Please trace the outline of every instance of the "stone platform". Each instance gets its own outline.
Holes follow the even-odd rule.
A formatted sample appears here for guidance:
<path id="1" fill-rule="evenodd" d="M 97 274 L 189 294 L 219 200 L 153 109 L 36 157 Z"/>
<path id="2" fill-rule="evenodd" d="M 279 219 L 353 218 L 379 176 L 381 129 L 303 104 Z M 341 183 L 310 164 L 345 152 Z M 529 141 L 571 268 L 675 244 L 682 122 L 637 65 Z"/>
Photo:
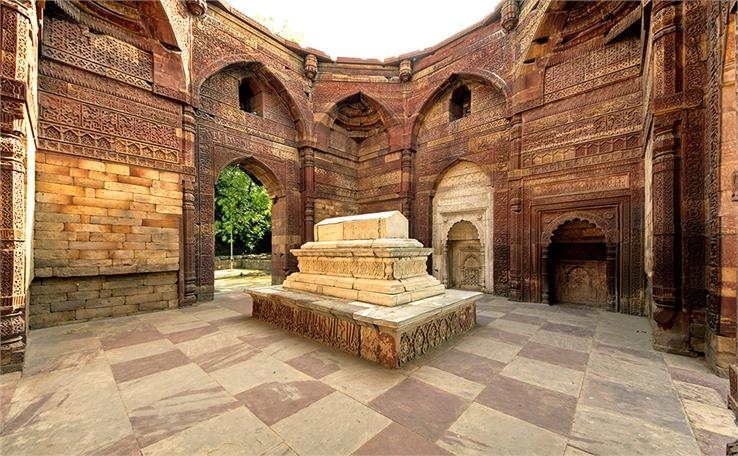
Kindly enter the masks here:
<path id="1" fill-rule="evenodd" d="M 288 290 L 280 286 L 248 289 L 244 291 L 253 298 L 253 317 L 270 323 L 296 334 L 301 335 L 390 368 L 399 368 L 447 340 L 472 328 L 476 322 L 476 301 L 483 295 L 478 292 L 447 289 L 443 295 L 422 299 L 400 306 L 392 307 L 336 298 L 305 292 Z"/>
<path id="2" fill-rule="evenodd" d="M 390 368 L 398 368 L 448 339 L 472 328 L 476 322 L 475 301 L 483 295 L 478 292 L 448 290 L 435 278 L 428 274 L 426 263 L 432 249 L 426 248 L 417 240 L 409 238 L 407 220 L 398 210 L 327 219 L 314 226 L 314 240 L 290 252 L 297 257 L 299 271 L 288 276 L 281 286 L 245 290 L 253 299 L 253 317 L 269 322 L 289 331 L 315 340 Z"/>

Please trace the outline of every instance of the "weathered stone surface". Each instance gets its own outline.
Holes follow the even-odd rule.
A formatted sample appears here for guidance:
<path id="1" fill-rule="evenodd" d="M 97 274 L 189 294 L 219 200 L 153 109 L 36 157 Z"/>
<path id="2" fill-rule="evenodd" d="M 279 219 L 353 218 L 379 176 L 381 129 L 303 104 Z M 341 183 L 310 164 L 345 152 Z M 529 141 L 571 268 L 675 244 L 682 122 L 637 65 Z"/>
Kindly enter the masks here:
<path id="1" fill-rule="evenodd" d="M 238 163 L 264 184 L 273 202 L 271 267 L 277 284 L 298 267 L 290 250 L 311 240 L 340 243 L 347 238 L 412 236 L 433 249 L 432 274 L 446 285 L 492 292 L 523 301 L 551 302 L 575 300 L 626 314 L 653 315 L 656 345 L 667 351 L 702 353 L 724 375 L 735 362 L 737 240 L 735 15 L 730 1 L 658 2 L 645 9 L 637 2 L 503 1 L 488 19 L 435 46 L 381 62 L 331 58 L 264 32 L 229 6 L 199 0 L 136 2 L 121 8 L 105 2 L 3 2 L 2 127 L 0 131 L 0 167 L 2 190 L 2 363 L 21 365 L 27 317 L 47 313 L 51 302 L 34 302 L 32 278 L 85 283 L 89 277 L 166 273 L 179 274 L 178 299 L 185 304 L 213 295 L 213 182 L 225 164 Z M 399 211 L 411 221 L 411 232 L 394 231 L 391 215 L 383 222 L 355 220 L 340 224 L 319 223 L 339 215 Z M 255 95 L 248 112 L 241 109 L 239 87 L 246 80 Z M 355 251 L 371 258 L 392 258 L 395 253 L 364 249 Z M 77 296 L 68 297 L 55 308 L 76 307 Z M 343 277 L 375 279 L 349 271 Z"/>
<path id="2" fill-rule="evenodd" d="M 447 290 L 443 295 L 430 297 L 395 307 L 390 307 L 345 299 L 327 299 L 319 294 L 294 292 L 281 286 L 253 288 L 244 291 L 253 298 L 253 317 L 270 323 L 296 334 L 316 340 L 331 347 L 339 349 L 390 368 L 398 368 L 419 357 L 429 350 L 470 329 L 475 325 L 475 302 L 482 295 L 477 292 L 457 290 Z"/>

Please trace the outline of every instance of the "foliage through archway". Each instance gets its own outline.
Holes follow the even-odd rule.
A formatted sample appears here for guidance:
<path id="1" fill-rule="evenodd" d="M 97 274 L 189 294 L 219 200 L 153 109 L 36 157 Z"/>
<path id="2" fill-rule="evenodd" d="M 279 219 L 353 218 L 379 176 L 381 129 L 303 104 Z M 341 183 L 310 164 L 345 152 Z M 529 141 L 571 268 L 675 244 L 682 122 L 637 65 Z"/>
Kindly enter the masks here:
<path id="1" fill-rule="evenodd" d="M 215 221 L 214 230 L 216 241 L 216 251 L 228 251 L 232 241 L 235 254 L 271 252 L 271 200 L 265 188 L 254 178 L 247 173 L 239 166 L 232 165 L 224 168 L 218 178 L 215 188 Z"/>

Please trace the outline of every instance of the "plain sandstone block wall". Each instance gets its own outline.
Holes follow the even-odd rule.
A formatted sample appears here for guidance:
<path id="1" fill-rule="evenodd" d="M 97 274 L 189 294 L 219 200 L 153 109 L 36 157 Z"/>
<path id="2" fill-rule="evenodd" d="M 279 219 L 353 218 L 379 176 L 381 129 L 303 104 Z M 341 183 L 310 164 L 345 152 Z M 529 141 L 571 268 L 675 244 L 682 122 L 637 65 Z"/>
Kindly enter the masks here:
<path id="1" fill-rule="evenodd" d="M 90 320 L 97 318 L 122 316 L 142 312 L 174 308 L 178 306 L 177 272 L 163 272 L 151 273 L 91 277 L 34 279 L 31 287 L 29 324 L 32 329 L 47 327 L 69 322 Z"/>
<path id="2" fill-rule="evenodd" d="M 109 163 L 61 154 L 39 152 L 37 156 L 34 252 L 36 277 L 70 277 L 178 270 L 179 264 L 179 231 L 182 208 L 182 193 L 178 174 L 116 163 Z"/>
<path id="3" fill-rule="evenodd" d="M 154 169 L 49 152 L 38 152 L 36 167 L 36 202 L 34 240 L 34 279 L 30 289 L 30 322 L 32 329 L 70 321 L 124 315 L 144 311 L 169 308 L 177 305 L 177 272 L 179 268 L 179 245 L 182 192 L 179 174 Z"/>

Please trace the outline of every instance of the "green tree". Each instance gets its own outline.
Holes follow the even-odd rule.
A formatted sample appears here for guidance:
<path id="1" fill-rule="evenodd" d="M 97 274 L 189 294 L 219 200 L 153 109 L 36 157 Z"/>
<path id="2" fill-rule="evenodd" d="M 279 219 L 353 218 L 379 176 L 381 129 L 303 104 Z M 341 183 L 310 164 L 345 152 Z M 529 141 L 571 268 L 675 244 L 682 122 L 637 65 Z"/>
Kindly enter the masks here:
<path id="1" fill-rule="evenodd" d="M 244 171 L 238 166 L 228 166 L 219 175 L 215 190 L 215 238 L 231 245 L 231 255 L 234 242 L 243 248 L 244 253 L 253 253 L 256 247 L 266 236 L 271 234 L 271 201 L 264 187 L 258 184 Z"/>

